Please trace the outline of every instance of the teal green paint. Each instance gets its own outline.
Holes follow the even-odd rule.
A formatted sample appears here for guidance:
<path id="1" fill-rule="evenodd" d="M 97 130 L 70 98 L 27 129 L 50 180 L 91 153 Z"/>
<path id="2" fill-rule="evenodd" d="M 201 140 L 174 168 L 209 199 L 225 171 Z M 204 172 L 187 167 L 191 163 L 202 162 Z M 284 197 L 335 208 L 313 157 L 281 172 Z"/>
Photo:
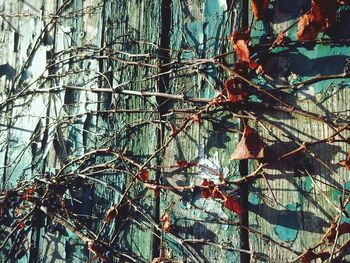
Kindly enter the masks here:
<path id="1" fill-rule="evenodd" d="M 250 204 L 255 205 L 259 205 L 261 201 L 261 200 L 257 193 L 251 192 L 250 191 L 248 198 Z"/>
<path id="2" fill-rule="evenodd" d="M 312 180 L 308 177 L 304 178 L 301 178 L 300 181 L 300 185 L 301 189 L 305 192 L 310 192 L 312 188 Z"/>
<path id="3" fill-rule="evenodd" d="M 298 223 L 297 210 L 300 204 L 296 203 L 292 203 L 287 205 L 287 209 L 286 211 L 282 211 L 280 215 L 277 216 L 277 224 L 274 229 L 276 234 L 281 241 L 289 242 L 293 241 L 297 238 L 298 232 L 298 228 L 299 224 Z"/>
<path id="4" fill-rule="evenodd" d="M 299 78 L 295 79 L 288 77 L 291 85 L 314 77 L 319 74 L 322 75 L 328 75 L 339 74 L 343 72 L 350 49 L 346 47 L 316 44 L 313 48 L 312 46 L 299 48 L 287 53 L 284 48 L 279 48 L 274 51 L 274 55 L 287 58 L 289 62 L 289 70 Z M 330 79 L 314 83 L 310 85 L 312 87 L 315 94 L 323 92 L 328 87 L 331 85 L 338 87 L 344 86 L 344 80 L 340 79 Z"/>

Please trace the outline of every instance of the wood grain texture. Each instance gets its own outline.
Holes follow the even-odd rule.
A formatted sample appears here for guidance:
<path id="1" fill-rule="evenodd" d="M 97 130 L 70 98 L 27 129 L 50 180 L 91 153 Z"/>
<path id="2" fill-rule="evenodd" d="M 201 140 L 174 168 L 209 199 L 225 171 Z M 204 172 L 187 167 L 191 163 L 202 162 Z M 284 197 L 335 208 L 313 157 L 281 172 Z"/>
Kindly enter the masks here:
<path id="1" fill-rule="evenodd" d="M 64 176 L 93 175 L 96 180 L 80 180 L 81 185 L 69 189 L 64 193 L 75 220 L 90 229 L 117 251 L 135 258 L 135 262 L 151 262 L 155 257 L 167 255 L 176 262 L 240 262 L 240 230 L 238 215 L 225 208 L 223 200 L 202 197 L 199 187 L 205 179 L 220 183 L 219 173 L 228 180 L 240 179 L 239 161 L 231 161 L 230 157 L 239 140 L 240 123 L 226 107 L 201 114 L 199 123 L 192 121 L 173 139 L 174 128 L 180 128 L 203 104 L 186 102 L 186 96 L 209 99 L 218 95 L 229 76 L 207 59 L 233 50 L 226 38 L 232 31 L 242 28 L 242 21 L 251 21 L 242 11 L 242 1 L 206 0 L 117 0 L 26 1 L 9 0 L 0 3 L 0 166 L 1 192 L 36 178 L 52 178 L 65 166 Z M 337 142 L 313 146 L 306 152 L 264 169 L 264 178 L 256 179 L 249 187 L 249 227 L 299 252 L 316 244 L 337 214 L 338 197 L 344 188 L 349 191 L 348 171 L 336 164 L 346 156 L 346 144 Z M 335 44 L 325 36 L 315 44 L 295 42 L 295 27 L 287 33 L 292 45 L 278 48 L 269 53 L 266 44 L 310 7 L 307 0 L 285 1 L 270 1 L 271 21 L 254 23 L 252 31 L 251 52 L 255 60 L 263 65 L 268 75 L 281 85 L 298 83 L 317 76 L 341 73 L 348 63 L 349 46 L 345 41 Z M 303 142 L 326 138 L 335 132 L 325 124 L 291 113 L 259 110 L 253 111 L 258 121 L 249 120 L 249 124 L 255 127 L 276 156 L 298 147 L 294 141 Z M 28 237 L 35 247 L 18 262 L 83 262 L 95 259 L 88 247 L 77 235 L 61 226 L 50 234 L 51 219 L 41 214 L 40 224 L 28 231 Z M 276 94 L 292 105 L 343 123 L 349 123 L 349 80 L 337 78 L 313 83 L 298 90 L 291 89 Z M 250 250 L 284 263 L 297 257 L 291 251 L 268 241 L 259 234 L 249 233 Z M 159 195 L 134 178 L 142 165 L 150 174 L 150 181 L 169 186 L 172 190 L 161 190 Z M 341 38 L 349 39 L 348 10 L 344 7 L 339 14 Z M 140 92 L 156 92 L 185 96 L 183 100 L 146 96 Z M 110 207 L 119 203 L 119 212 L 109 224 L 104 225 L 106 213 Z M 158 231 L 162 226 L 161 217 L 166 213 L 170 214 L 171 232 Z M 221 187 L 225 193 L 238 199 L 241 194 L 239 186 Z M 218 59 L 231 67 L 236 58 L 233 53 Z M 252 80 L 267 89 L 272 87 L 261 75 Z M 0 255 L 0 261 L 4 261 L 13 243 L 13 237 Z M 195 162 L 195 167 L 179 167 L 178 161 Z M 258 93 L 252 100 L 270 102 L 267 98 Z M 83 157 L 83 161 L 66 167 L 68 162 Z M 249 161 L 250 172 L 256 168 L 256 161 Z M 100 148 L 109 149 L 102 153 L 89 154 Z M 119 153 L 135 162 L 116 157 Z M 130 189 L 122 200 L 122 194 L 130 184 Z M 10 225 L 4 225 L 5 234 L 11 230 Z M 169 147 L 159 150 L 170 139 Z M 117 262 L 130 262 L 123 258 Z M 149 160 L 158 149 L 158 154 Z"/>
<path id="2" fill-rule="evenodd" d="M 347 184 L 348 171 L 338 166 L 337 162 L 345 157 L 347 147 L 346 143 L 336 143 L 319 145 L 309 148 L 307 152 L 287 159 L 264 171 L 266 179 L 260 179 L 251 186 L 250 195 L 250 223 L 252 227 L 295 250 L 301 252 L 306 248 L 316 245 L 339 212 L 337 196 Z M 324 43 L 314 44 L 306 43 L 290 48 L 276 48 L 269 56 L 264 48 L 255 50 L 261 58 L 267 74 L 276 79 L 279 84 L 292 84 L 310 79 L 319 75 L 341 74 L 346 64 L 345 58 L 350 50 L 348 45 L 333 45 L 331 40 L 324 36 Z M 330 127 L 320 122 L 293 114 L 281 113 L 266 113 L 260 112 L 259 117 L 262 121 L 257 127 L 266 141 L 274 151 L 274 155 L 278 156 L 298 147 L 294 141 L 303 142 L 316 141 L 330 136 L 335 132 Z M 346 101 L 349 96 L 348 79 L 331 79 L 305 85 L 300 89 L 287 95 L 281 95 L 287 102 L 300 108 L 326 117 L 330 120 L 339 114 L 339 123 L 349 123 L 349 106 Z M 255 22 L 253 31 L 254 45 L 258 46 L 263 43 L 263 39 L 272 34 L 276 35 L 290 25 L 298 17 L 298 13 L 308 8 L 307 1 L 298 1 L 288 4 L 280 2 L 275 3 L 272 14 L 272 22 Z M 275 259 L 281 261 L 294 260 L 297 256 L 287 250 L 268 242 L 261 242 L 261 237 L 251 234 L 250 238 L 252 249 L 271 256 Z M 295 41 L 296 26 L 286 33 L 291 41 Z M 336 25 L 341 27 L 340 31 L 344 31 L 342 23 Z M 345 137 L 349 137 L 349 132 L 344 132 Z M 304 174 L 303 170 L 307 170 L 310 174 Z M 343 33 L 340 38 L 347 38 Z M 252 169 L 256 166 L 252 163 Z"/>
<path id="3" fill-rule="evenodd" d="M 176 166 L 177 161 L 197 162 L 200 166 L 193 168 L 166 168 L 162 173 L 162 180 L 172 186 L 201 185 L 204 179 L 212 180 L 217 183 L 220 181 L 216 173 L 222 174 L 225 178 L 234 178 L 238 176 L 238 162 L 230 162 L 230 155 L 237 141 L 237 134 L 230 133 L 228 129 L 238 129 L 238 123 L 227 113 L 221 113 L 211 116 L 211 120 L 207 121 L 205 112 L 203 119 L 199 124 L 194 123 L 187 129 L 176 137 L 165 152 L 163 162 L 165 167 Z M 161 194 L 162 211 L 170 214 L 173 230 L 184 239 L 213 242 L 212 245 L 188 242 L 194 250 L 199 262 L 238 262 L 239 256 L 238 252 L 221 249 L 213 244 L 227 244 L 234 248 L 239 248 L 239 228 L 220 222 L 220 218 L 236 221 L 237 217 L 234 213 L 224 208 L 222 202 L 212 199 L 202 199 L 200 190 L 168 193 Z M 225 11 L 228 7 L 225 1 L 194 1 L 173 1 L 172 10 L 171 58 L 183 61 L 194 61 L 215 56 L 222 52 L 222 48 L 225 47 L 229 28 L 225 25 L 227 17 Z M 170 75 L 169 88 L 169 93 L 190 95 L 196 97 L 213 98 L 221 88 L 225 76 L 212 66 L 212 64 L 195 66 L 187 70 L 183 70 Z M 188 251 L 176 244 L 171 244 L 169 240 L 166 244 L 176 259 L 191 263 L 193 259 L 189 258 Z M 189 114 L 181 116 L 170 116 L 167 121 L 178 127 L 182 125 L 184 118 L 192 116 Z M 173 104 L 173 108 L 182 108 L 187 106 L 185 101 Z M 171 136 L 170 130 L 166 136 Z"/>

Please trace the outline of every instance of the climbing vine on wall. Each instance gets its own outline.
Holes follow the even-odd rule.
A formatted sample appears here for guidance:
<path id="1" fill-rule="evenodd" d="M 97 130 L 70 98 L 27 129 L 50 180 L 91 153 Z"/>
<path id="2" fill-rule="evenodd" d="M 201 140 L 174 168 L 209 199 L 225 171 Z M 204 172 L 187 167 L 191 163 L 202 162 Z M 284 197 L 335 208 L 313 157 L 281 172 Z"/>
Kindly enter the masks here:
<path id="1" fill-rule="evenodd" d="M 9 127 L 26 112 L 16 112 L 14 108 L 32 103 L 35 96 L 43 96 L 44 100 L 53 101 L 62 93 L 63 105 L 54 115 L 42 117 L 15 157 L 5 154 L 0 201 L 0 244 L 1 256 L 4 260 L 23 259 L 33 262 L 39 258 L 40 231 L 72 235 L 82 242 L 88 262 L 177 262 L 169 242 L 181 247 L 190 262 L 206 262 L 198 251 L 198 244 L 249 255 L 252 259 L 275 262 L 274 255 L 256 253 L 253 243 L 248 249 L 208 239 L 185 239 L 177 232 L 173 206 L 185 201 L 192 209 L 212 217 L 213 221 L 237 227 L 257 236 L 262 241 L 273 244 L 292 255 L 291 262 L 311 262 L 316 259 L 327 260 L 339 260 L 345 257 L 350 246 L 350 241 L 342 238 L 350 233 L 350 224 L 341 219 L 349 217 L 347 207 L 350 200 L 349 191 L 336 185 L 330 186 L 343 192 L 336 208 L 338 213 L 320 239 L 301 252 L 238 220 L 249 213 L 249 205 L 241 203 L 241 186 L 262 179 L 269 185 L 265 170 L 297 157 L 298 164 L 293 163 L 301 176 L 313 178 L 301 157 L 307 155 L 325 169 L 334 170 L 313 153 L 312 149 L 325 144 L 339 144 L 347 155 L 336 162 L 340 169 L 350 170 L 349 110 L 323 115 L 301 107 L 292 94 L 311 84 L 330 79 L 348 80 L 350 73 L 347 66 L 339 74 L 313 76 L 306 80 L 281 85 L 272 77 L 259 52 L 263 49 L 269 53 L 278 48 L 289 48 L 292 41 L 286 34 L 292 34 L 300 45 L 322 41 L 323 34 L 338 26 L 337 16 L 341 8 L 349 5 L 349 1 L 325 0 L 313 0 L 310 8 L 285 29 L 259 47 L 253 45 L 253 35 L 257 22 L 269 23 L 269 14 L 275 1 L 263 0 L 250 0 L 251 21 L 247 27 L 223 30 L 225 38 L 218 40 L 231 51 L 208 57 L 171 58 L 171 48 L 160 45 L 170 41 L 168 32 L 161 32 L 161 44 L 129 36 L 127 31 L 117 37 L 109 36 L 113 30 L 113 24 L 103 32 L 104 46 L 78 45 L 57 51 L 54 47 L 47 51 L 47 65 L 35 79 L 25 79 L 36 53 L 44 46 L 48 46 L 50 32 L 62 30 L 64 35 L 70 33 L 62 22 L 80 15 L 92 15 L 106 7 L 103 2 L 85 9 L 67 11 L 72 3 L 67 1 L 48 17 L 49 21 L 41 31 L 28 56 L 2 93 L 1 115 Z M 225 113 L 242 126 L 228 129 L 223 123 L 222 133 L 230 132 L 236 135 L 237 142 L 231 154 L 231 162 L 250 160 L 251 171 L 234 178 L 196 159 L 174 158 L 165 162 L 166 153 L 174 142 L 194 129 L 206 128 Z M 327 137 L 307 141 L 286 133 L 281 127 L 262 115 L 285 114 L 327 127 L 331 132 Z M 156 244 L 150 259 L 124 246 L 123 231 L 133 231 L 126 226 L 132 222 L 149 231 Z M 190 90 L 173 93 L 167 87 L 183 71 L 192 71 L 210 83 L 216 96 L 203 97 Z M 90 207 L 90 215 L 77 213 L 79 209 L 96 196 L 101 189 L 113 195 L 113 202 L 99 212 Z M 198 194 L 200 200 L 210 200 L 231 216 L 225 218 L 202 207 L 188 197 L 188 193 Z M 273 141 L 262 134 L 261 129 L 280 131 L 294 146 L 290 149 L 283 148 L 284 142 L 278 138 Z M 173 176 L 177 171 L 185 171 L 190 183 L 178 185 L 169 183 L 164 176 L 167 171 Z M 177 196 L 179 200 L 170 203 L 162 210 L 152 213 L 148 209 L 157 207 L 169 192 Z M 11 176 L 16 176 L 23 159 L 29 149 L 33 155 L 28 166 L 23 168 L 15 185 L 9 183 Z M 207 73 L 208 67 L 213 67 L 218 75 L 215 85 Z M 232 1 L 227 21 L 231 19 L 240 1 Z M 117 71 L 129 77 L 124 83 L 112 75 Z M 148 90 L 149 80 L 157 84 L 157 90 Z M 54 105 L 48 102 L 44 109 L 48 115 Z M 202 171 L 212 177 L 206 179 L 197 175 Z M 88 94 L 83 102 L 79 101 L 82 92 Z M 131 114 L 141 114 L 139 119 L 129 118 Z M 82 136 L 82 146 L 73 143 Z M 93 78 L 83 77 L 95 71 Z M 146 69 L 138 76 L 138 68 Z M 31 176 L 24 174 L 29 168 Z M 142 147 L 133 149 L 139 142 Z M 148 149 L 154 139 L 156 144 Z M 78 35 L 84 38 L 84 31 Z M 269 85 L 261 84 L 261 79 Z M 126 88 L 132 83 L 132 89 Z M 148 143 L 141 143 L 144 138 Z"/>

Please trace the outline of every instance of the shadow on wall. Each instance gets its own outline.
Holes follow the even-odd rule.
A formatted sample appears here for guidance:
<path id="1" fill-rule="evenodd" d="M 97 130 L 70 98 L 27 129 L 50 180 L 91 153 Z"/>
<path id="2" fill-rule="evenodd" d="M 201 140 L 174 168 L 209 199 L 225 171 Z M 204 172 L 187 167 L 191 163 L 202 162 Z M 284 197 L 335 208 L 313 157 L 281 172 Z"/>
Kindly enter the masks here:
<path id="1" fill-rule="evenodd" d="M 299 211 L 297 205 L 287 205 L 286 210 L 279 210 L 271 207 L 265 204 L 250 204 L 250 212 L 260 216 L 268 222 L 276 227 L 279 226 L 288 229 L 297 231 L 301 230 L 314 233 L 324 233 L 324 228 L 328 227 L 329 223 L 320 217 L 313 213 L 308 211 Z"/>
<path id="2" fill-rule="evenodd" d="M 15 75 L 15 70 L 12 66 L 7 63 L 5 64 L 0 65 L 0 78 L 4 76 L 6 76 L 6 80 L 13 80 L 13 79 Z"/>

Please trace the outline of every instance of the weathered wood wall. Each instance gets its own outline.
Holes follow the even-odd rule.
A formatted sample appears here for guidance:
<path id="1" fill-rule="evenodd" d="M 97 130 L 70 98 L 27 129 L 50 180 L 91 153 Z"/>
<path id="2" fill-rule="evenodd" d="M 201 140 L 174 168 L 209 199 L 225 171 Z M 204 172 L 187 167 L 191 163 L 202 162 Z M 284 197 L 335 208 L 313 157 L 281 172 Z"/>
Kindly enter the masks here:
<path id="1" fill-rule="evenodd" d="M 348 185 L 348 171 L 336 165 L 346 154 L 346 142 L 313 146 L 301 155 L 263 170 L 263 174 L 249 184 L 249 204 L 244 214 L 249 217 L 248 224 L 216 199 L 203 199 L 199 187 L 205 178 L 220 184 L 219 173 L 231 181 L 243 177 L 245 162 L 229 160 L 239 140 L 241 124 L 228 109 L 203 111 L 200 122 L 187 126 L 174 138 L 174 128 L 179 129 L 204 105 L 185 98 L 201 98 L 203 103 L 219 94 L 228 75 L 211 61 L 214 57 L 231 67 L 236 58 L 227 39 L 231 32 L 245 27 L 252 16 L 248 11 L 248 1 L 198 0 L 106 0 L 28 1 L 11 0 L 0 2 L 0 108 L 1 112 L 0 155 L 1 192 L 40 178 L 50 180 L 60 173 L 73 176 L 81 175 L 93 177 L 87 187 L 83 180 L 64 193 L 72 210 L 69 216 L 91 230 L 87 235 L 99 234 L 118 254 L 119 262 L 151 262 L 162 251 L 176 262 L 246 262 L 246 252 L 252 253 L 252 260 L 285 262 L 293 259 L 306 248 L 316 245 L 339 211 L 338 197 Z M 279 85 L 290 85 L 322 75 L 340 74 L 346 68 L 349 50 L 349 11 L 344 7 L 339 14 L 340 25 L 338 42 L 324 37 L 315 44 L 296 42 L 294 29 L 287 32 L 291 44 L 268 52 L 272 40 L 310 7 L 310 0 L 284 1 L 270 1 L 270 21 L 253 23 L 251 53 L 265 68 L 266 74 L 254 77 L 254 82 L 267 89 Z M 253 110 L 254 119 L 250 121 L 277 156 L 297 147 L 295 142 L 314 141 L 329 137 L 335 132 L 323 123 L 291 113 Z M 326 117 L 337 123 L 349 123 L 349 81 L 345 78 L 332 78 L 278 93 L 289 104 Z M 84 262 L 95 257 L 75 232 L 62 226 L 52 233 L 48 231 L 52 223 L 50 217 L 45 217 L 38 226 L 28 227 L 28 240 L 34 245 L 19 262 Z M 152 191 L 135 178 L 144 167 L 150 174 L 150 181 L 168 186 L 168 190 Z M 0 252 L 1 261 L 10 259 L 15 262 L 13 248 L 16 240 L 14 234 Z M 248 193 L 241 187 L 229 184 L 228 192 L 243 202 Z M 118 203 L 119 213 L 106 228 L 103 224 L 108 209 Z M 170 215 L 171 233 L 160 232 L 164 213 Z M 8 236 L 10 222 L 2 219 L 2 239 Z M 196 167 L 179 167 L 178 161 L 196 162 Z M 257 161 L 249 161 L 249 171 L 254 171 Z M 259 101 L 266 99 L 257 94 L 252 100 Z M 348 139 L 349 130 L 342 134 Z M 243 234 L 249 228 L 249 237 Z M 162 96 L 166 93 L 178 96 Z M 118 155 L 127 156 L 131 161 Z"/>

